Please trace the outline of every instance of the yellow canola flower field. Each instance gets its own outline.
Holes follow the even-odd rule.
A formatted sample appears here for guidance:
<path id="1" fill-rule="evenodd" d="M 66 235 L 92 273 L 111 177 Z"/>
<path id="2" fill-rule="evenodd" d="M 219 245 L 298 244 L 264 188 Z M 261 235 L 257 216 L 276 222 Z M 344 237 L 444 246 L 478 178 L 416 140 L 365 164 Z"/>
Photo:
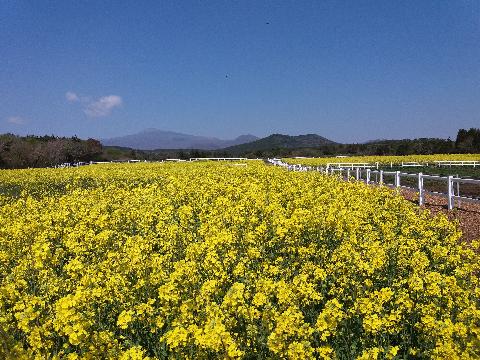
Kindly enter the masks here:
<path id="1" fill-rule="evenodd" d="M 315 172 L 289 172 L 257 162 L 248 162 L 247 166 L 234 166 L 230 163 L 96 165 L 75 169 L 14 170 L 0 173 L 0 358 L 11 359 L 400 359 L 408 358 L 475 359 L 480 357 L 479 255 L 473 250 L 477 244 L 467 247 L 459 244 L 460 231 L 443 216 L 433 216 L 409 203 L 391 190 L 344 182 Z"/>
<path id="2" fill-rule="evenodd" d="M 317 166 L 323 166 L 328 164 L 341 163 L 366 163 L 373 164 L 377 163 L 390 165 L 390 163 L 395 164 L 400 164 L 403 162 L 410 162 L 427 163 L 432 164 L 436 161 L 480 161 L 480 154 L 436 154 L 432 155 L 416 155 L 394 156 L 360 156 L 338 157 L 306 158 L 291 158 L 281 159 L 286 163 L 294 165 Z"/>

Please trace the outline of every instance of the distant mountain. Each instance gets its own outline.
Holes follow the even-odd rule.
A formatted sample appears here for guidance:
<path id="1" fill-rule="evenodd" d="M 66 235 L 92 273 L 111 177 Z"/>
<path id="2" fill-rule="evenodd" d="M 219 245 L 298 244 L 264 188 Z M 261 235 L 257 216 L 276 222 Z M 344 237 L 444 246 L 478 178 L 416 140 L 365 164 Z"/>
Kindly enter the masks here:
<path id="1" fill-rule="evenodd" d="M 158 129 L 150 128 L 136 134 L 129 135 L 107 139 L 101 141 L 103 145 L 108 146 L 128 147 L 133 149 L 144 150 L 169 149 L 187 149 L 214 150 L 238 145 L 257 140 L 258 137 L 251 135 L 242 135 L 232 140 L 224 140 L 213 137 L 208 137 L 191 135 L 168 131 L 163 131 Z"/>
<path id="2" fill-rule="evenodd" d="M 242 153 L 275 149 L 286 148 L 292 149 L 293 148 L 313 148 L 326 145 L 336 144 L 336 143 L 326 138 L 316 134 L 310 134 L 293 136 L 278 134 L 272 134 L 270 136 L 246 143 L 228 147 L 223 150 L 233 153 Z"/>

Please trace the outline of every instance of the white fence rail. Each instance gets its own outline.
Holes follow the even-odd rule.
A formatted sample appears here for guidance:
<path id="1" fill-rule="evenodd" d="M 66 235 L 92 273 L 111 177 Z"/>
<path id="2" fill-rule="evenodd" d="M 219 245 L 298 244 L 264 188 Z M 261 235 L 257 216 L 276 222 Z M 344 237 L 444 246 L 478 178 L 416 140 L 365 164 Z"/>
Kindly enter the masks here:
<path id="1" fill-rule="evenodd" d="M 241 157 L 206 157 L 200 158 L 196 157 L 198 158 L 190 158 L 189 161 L 242 161 L 249 160 L 249 159 Z"/>
<path id="2" fill-rule="evenodd" d="M 403 161 L 399 162 L 391 162 L 387 163 L 383 162 L 376 162 L 372 163 L 364 162 L 332 162 L 325 165 L 328 168 L 334 167 L 335 168 L 349 168 L 353 169 L 357 167 L 364 168 L 375 168 L 377 169 L 387 167 L 393 168 L 394 167 L 428 167 L 432 166 L 439 167 L 446 167 L 465 166 L 480 167 L 480 161 L 468 160 L 450 160 L 446 161 L 421 162 L 416 161 L 406 162 Z M 295 157 L 295 159 L 306 159 L 308 158 L 302 157 Z"/>
<path id="3" fill-rule="evenodd" d="M 480 166 L 480 161 L 434 161 L 435 165 L 439 167 L 444 166 L 452 167 L 453 166 L 473 166 L 474 168 L 478 166 Z"/>
<path id="4" fill-rule="evenodd" d="M 121 160 L 103 161 L 99 161 L 79 162 L 67 162 L 53 166 L 55 168 L 67 168 L 84 166 L 96 164 L 101 164 L 122 163 L 133 163 L 146 162 L 146 160 L 139 160 L 131 159 L 129 160 Z"/>
<path id="5" fill-rule="evenodd" d="M 480 180 L 474 179 L 467 179 L 451 176 L 443 176 L 431 175 L 420 173 L 414 174 L 397 171 L 393 171 L 373 170 L 369 168 L 351 167 L 343 168 L 325 167 L 316 167 L 297 165 L 291 165 L 283 162 L 279 159 L 268 159 L 268 161 L 274 165 L 283 167 L 290 171 L 317 171 L 332 175 L 336 174 L 347 181 L 352 180 L 362 181 L 368 184 L 375 184 L 399 188 L 405 188 L 418 191 L 419 195 L 419 205 L 424 205 L 425 201 L 425 194 L 430 194 L 447 198 L 448 210 L 454 209 L 455 201 L 460 201 L 480 203 L 480 198 L 476 198 L 463 195 L 460 195 L 460 184 L 472 184 L 480 186 Z M 424 180 L 430 180 L 445 183 L 446 193 L 427 190 L 424 184 Z M 402 185 L 402 179 L 411 178 L 416 179 L 415 186 Z M 390 177 L 394 182 L 387 182 L 385 177 Z"/>
<path id="6" fill-rule="evenodd" d="M 469 166 L 476 167 L 480 167 L 480 161 L 462 160 L 454 161 L 434 161 L 433 163 L 423 162 L 403 162 L 398 163 L 390 162 L 389 164 L 377 162 L 373 163 L 365 163 L 367 162 L 359 163 L 335 162 L 326 164 L 326 167 L 347 168 L 353 169 L 357 167 L 364 168 L 374 168 L 378 169 L 381 167 L 390 166 L 390 168 L 395 167 L 428 167 L 432 165 L 439 167 Z"/>
<path id="7" fill-rule="evenodd" d="M 54 168 L 64 168 L 77 167 L 96 164 L 124 163 L 154 162 L 184 162 L 191 161 L 189 162 L 202 161 L 260 161 L 263 159 L 257 158 L 229 157 L 211 157 L 209 158 L 189 158 L 189 160 L 176 158 L 169 158 L 162 160 L 155 161 L 147 160 L 130 159 L 130 160 L 125 159 L 125 160 L 98 161 L 80 162 L 68 162 L 60 164 L 54 166 Z"/>
<path id="8" fill-rule="evenodd" d="M 362 162 L 364 163 L 329 163 L 325 166 L 329 168 L 331 167 L 340 168 L 349 168 L 353 169 L 358 167 L 359 168 L 374 168 L 378 169 L 382 167 L 388 166 L 388 164 L 381 164 L 380 162 L 370 163 Z M 429 163 L 410 162 L 406 162 L 396 163 L 390 162 L 389 166 L 392 167 L 428 167 Z"/>
<path id="9" fill-rule="evenodd" d="M 405 173 L 398 171 L 391 172 L 379 170 L 373 170 L 367 169 L 363 171 L 359 170 L 359 180 L 363 180 L 368 184 L 377 184 L 400 188 L 406 188 L 418 191 L 419 195 L 419 204 L 424 206 L 425 200 L 425 194 L 429 194 L 444 197 L 447 199 L 448 209 L 453 209 L 455 205 L 455 201 L 476 202 L 480 203 L 480 199 L 460 194 L 460 184 L 474 184 L 480 186 L 480 180 L 474 179 L 467 179 L 451 176 L 439 176 L 420 173 L 413 174 L 409 173 Z M 443 183 L 446 192 L 433 191 L 427 190 L 424 184 L 424 180 L 429 180 Z M 415 179 L 415 186 L 404 185 L 403 181 L 401 180 L 407 178 L 411 178 Z M 393 183 L 389 183 L 385 182 L 385 176 L 389 176 L 393 179 Z"/>
<path id="10" fill-rule="evenodd" d="M 359 168 L 372 168 L 376 167 L 378 169 L 379 164 L 377 163 L 374 165 L 370 163 L 329 163 L 325 166 L 328 168 L 348 168 L 352 169 Z"/>

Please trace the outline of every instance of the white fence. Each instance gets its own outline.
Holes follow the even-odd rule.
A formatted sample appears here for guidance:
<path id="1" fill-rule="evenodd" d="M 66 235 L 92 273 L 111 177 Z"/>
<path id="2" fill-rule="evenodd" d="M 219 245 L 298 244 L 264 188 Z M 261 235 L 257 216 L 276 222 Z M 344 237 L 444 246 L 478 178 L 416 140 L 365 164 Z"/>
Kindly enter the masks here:
<path id="1" fill-rule="evenodd" d="M 352 169 L 359 168 L 372 168 L 376 167 L 378 170 L 379 163 L 375 163 L 375 165 L 368 163 L 329 163 L 325 166 L 328 168 L 348 168 Z"/>
<path id="2" fill-rule="evenodd" d="M 317 171 L 332 175 L 336 174 L 348 181 L 352 180 L 362 181 L 368 184 L 375 184 L 388 186 L 396 188 L 405 188 L 418 191 L 419 195 L 419 204 L 424 206 L 425 200 L 425 194 L 430 194 L 447 198 L 448 210 L 454 209 L 455 201 L 460 201 L 480 203 L 480 198 L 476 198 L 463 195 L 460 195 L 460 184 L 472 184 L 480 186 L 480 180 L 474 179 L 467 179 L 451 176 L 439 176 L 420 173 L 414 174 L 397 171 L 393 171 L 373 170 L 369 168 L 352 167 L 344 168 L 328 168 L 286 164 L 279 159 L 268 159 L 268 161 L 274 165 L 283 167 L 290 171 Z M 446 193 L 426 190 L 424 183 L 424 179 L 445 183 Z M 402 178 L 414 178 L 416 186 L 410 186 L 402 185 Z M 389 177 L 394 181 L 392 182 L 384 181 Z"/>
<path id="3" fill-rule="evenodd" d="M 435 161 L 433 163 L 423 162 L 404 162 L 398 163 L 390 162 L 389 164 L 377 162 L 373 163 L 365 163 L 367 162 L 359 163 L 329 163 L 325 166 L 328 168 L 332 167 L 341 168 L 350 168 L 352 169 L 357 167 L 364 168 L 374 168 L 378 169 L 381 167 L 390 166 L 390 168 L 395 167 L 428 167 L 432 165 L 438 167 L 466 166 L 479 167 L 480 165 L 480 161 L 460 160 L 458 161 Z"/>
<path id="4" fill-rule="evenodd" d="M 123 163 L 128 163 L 151 162 L 184 162 L 191 161 L 189 162 L 202 161 L 259 161 L 263 159 L 255 158 L 229 157 L 213 157 L 211 158 L 190 158 L 189 160 L 176 158 L 169 158 L 162 160 L 157 161 L 145 160 L 132 159 L 128 160 L 122 160 L 100 161 L 80 162 L 64 163 L 54 166 L 54 168 L 66 168 L 83 166 L 97 164 Z"/>
<path id="5" fill-rule="evenodd" d="M 466 160 L 454 160 L 450 161 L 445 161 L 423 162 L 417 162 L 413 161 L 409 162 L 392 162 L 386 163 L 376 162 L 372 163 L 364 162 L 332 162 L 325 165 L 328 168 L 349 168 L 354 169 L 358 167 L 363 168 L 375 168 L 377 169 L 387 167 L 393 168 L 394 167 L 430 167 L 428 166 L 444 167 L 465 166 L 480 167 L 480 161 Z M 308 159 L 303 157 L 295 157 L 295 159 Z"/>
<path id="6" fill-rule="evenodd" d="M 203 158 L 190 158 L 189 161 L 243 161 L 248 160 L 250 159 L 239 157 L 205 157 Z"/>
<path id="7" fill-rule="evenodd" d="M 129 160 L 121 160 L 103 161 L 99 161 L 79 162 L 74 162 L 68 163 L 68 162 L 60 164 L 53 166 L 55 168 L 64 168 L 77 167 L 91 165 L 96 164 L 100 164 L 121 163 L 131 163 L 148 162 L 145 160 L 139 160 L 131 159 Z"/>
<path id="8" fill-rule="evenodd" d="M 439 167 L 444 166 L 452 167 L 453 166 L 473 166 L 474 168 L 478 166 L 480 166 L 480 161 L 434 161 L 435 165 Z"/>
<path id="9" fill-rule="evenodd" d="M 379 170 L 359 169 L 358 174 L 355 172 L 355 179 L 363 181 L 368 184 L 376 184 L 389 186 L 399 188 L 406 188 L 418 191 L 419 195 L 419 204 L 424 206 L 425 198 L 425 194 L 429 194 L 443 197 L 447 199 L 448 209 L 453 209 L 455 205 L 455 201 L 476 202 L 480 203 L 480 199 L 467 196 L 460 194 L 460 184 L 471 184 L 480 185 L 480 180 L 472 179 L 467 179 L 451 176 L 443 176 L 431 175 L 420 173 L 414 174 L 397 171 L 392 172 Z M 445 192 L 431 191 L 427 190 L 424 184 L 424 180 L 429 180 L 444 183 Z M 401 180 L 406 178 L 415 179 L 416 186 L 403 185 Z M 347 179 L 351 178 L 347 171 L 341 169 L 339 173 Z M 385 176 L 390 176 L 394 181 L 390 183 L 385 181 Z"/>

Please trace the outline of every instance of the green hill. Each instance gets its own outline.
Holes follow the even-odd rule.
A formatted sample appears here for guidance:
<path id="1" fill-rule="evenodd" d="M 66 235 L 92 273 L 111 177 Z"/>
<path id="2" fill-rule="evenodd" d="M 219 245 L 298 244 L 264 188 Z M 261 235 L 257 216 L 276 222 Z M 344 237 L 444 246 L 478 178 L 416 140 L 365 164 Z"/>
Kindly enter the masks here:
<path id="1" fill-rule="evenodd" d="M 321 136 L 314 134 L 310 134 L 293 136 L 278 134 L 272 134 L 270 136 L 251 142 L 233 146 L 222 149 L 222 150 L 232 154 L 253 152 L 258 151 L 263 151 L 275 149 L 281 149 L 309 148 L 335 144 L 335 142 Z"/>

